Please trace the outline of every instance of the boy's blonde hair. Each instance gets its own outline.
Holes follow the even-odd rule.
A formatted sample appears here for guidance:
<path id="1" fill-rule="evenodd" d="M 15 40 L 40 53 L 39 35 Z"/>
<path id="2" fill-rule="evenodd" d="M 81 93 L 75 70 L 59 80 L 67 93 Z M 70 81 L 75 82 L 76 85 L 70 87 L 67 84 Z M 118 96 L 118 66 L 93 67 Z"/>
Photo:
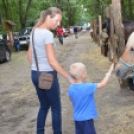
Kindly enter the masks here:
<path id="1" fill-rule="evenodd" d="M 82 73 L 83 73 L 84 70 L 86 70 L 86 68 L 84 64 L 80 63 L 74 63 L 70 65 L 70 69 L 69 72 L 72 78 L 73 77 L 75 79 L 79 79 L 80 78 Z"/>

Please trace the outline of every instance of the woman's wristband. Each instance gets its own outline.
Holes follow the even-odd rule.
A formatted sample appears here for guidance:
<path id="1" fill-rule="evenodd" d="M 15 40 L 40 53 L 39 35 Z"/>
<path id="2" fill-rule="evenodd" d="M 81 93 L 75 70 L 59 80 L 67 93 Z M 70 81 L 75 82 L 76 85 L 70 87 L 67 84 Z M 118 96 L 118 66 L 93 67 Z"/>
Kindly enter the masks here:
<path id="1" fill-rule="evenodd" d="M 69 81 L 73 78 L 70 76 L 66 79 Z"/>
<path id="2" fill-rule="evenodd" d="M 106 73 L 106 76 L 110 77 L 112 75 L 110 73 Z"/>

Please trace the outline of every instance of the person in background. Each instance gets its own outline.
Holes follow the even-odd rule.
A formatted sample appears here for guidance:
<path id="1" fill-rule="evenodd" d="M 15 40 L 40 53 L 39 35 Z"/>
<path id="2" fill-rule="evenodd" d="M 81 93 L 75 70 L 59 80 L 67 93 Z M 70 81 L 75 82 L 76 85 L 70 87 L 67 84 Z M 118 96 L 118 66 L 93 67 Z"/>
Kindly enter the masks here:
<path id="1" fill-rule="evenodd" d="M 60 43 L 63 45 L 63 30 L 62 26 L 58 26 L 56 30 L 57 31 L 57 35 Z"/>
<path id="2" fill-rule="evenodd" d="M 75 83 L 70 85 L 69 89 L 68 90 L 68 95 L 70 99 L 72 102 L 74 114 L 75 129 L 75 133 L 78 134 L 96 134 L 95 128 L 94 125 L 94 121 L 93 119 L 98 117 L 98 113 L 97 112 L 94 97 L 95 92 L 96 94 L 97 89 L 101 89 L 101 88 L 105 87 L 110 77 L 113 70 L 114 64 L 111 65 L 108 71 L 108 73 L 106 73 L 106 75 L 100 83 L 93 83 L 87 82 L 89 83 L 84 83 L 85 78 L 86 80 L 87 75 L 86 68 L 84 64 L 80 63 L 75 63 L 70 66 L 70 73 L 71 77 L 75 79 Z"/>
<path id="3" fill-rule="evenodd" d="M 75 25 L 74 27 L 73 31 L 74 29 L 75 38 L 79 38 L 77 36 L 78 29 Z"/>
<path id="4" fill-rule="evenodd" d="M 20 50 L 20 42 L 18 38 L 19 37 L 14 36 L 13 42 L 15 49 L 15 50 L 19 52 Z"/>
<path id="5" fill-rule="evenodd" d="M 74 79 L 70 77 L 69 73 L 63 69 L 63 68 L 57 60 L 56 58 L 55 51 L 56 44 L 54 38 L 54 36 L 51 30 L 56 30 L 57 26 L 59 26 L 61 22 L 62 18 L 62 12 L 56 7 L 51 7 L 41 12 L 40 17 L 37 24 L 33 27 L 30 38 L 30 42 L 27 55 L 29 61 L 31 65 L 31 78 L 37 92 L 38 97 L 40 106 L 38 113 L 37 120 L 37 130 L 36 134 L 44 134 L 45 132 L 45 125 L 48 112 L 51 107 L 52 126 L 53 132 L 53 134 L 62 134 L 62 121 L 61 108 L 60 89 L 60 85 L 59 85 L 57 73 L 58 73 L 64 77 L 68 82 L 73 83 Z M 34 44 L 37 56 L 39 69 L 39 73 L 45 72 L 48 73 L 52 74 L 54 78 L 53 81 L 51 88 L 48 90 L 44 90 L 39 88 L 38 83 L 38 73 L 35 61 L 35 57 L 33 51 L 33 44 L 32 39 L 34 42 Z"/>

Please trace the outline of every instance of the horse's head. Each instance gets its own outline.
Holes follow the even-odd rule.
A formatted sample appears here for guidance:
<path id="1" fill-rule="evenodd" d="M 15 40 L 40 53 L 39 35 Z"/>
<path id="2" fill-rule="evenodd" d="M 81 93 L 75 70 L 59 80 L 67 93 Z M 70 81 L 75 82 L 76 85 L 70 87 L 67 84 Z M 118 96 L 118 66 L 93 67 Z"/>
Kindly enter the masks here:
<path id="1" fill-rule="evenodd" d="M 117 77 L 124 78 L 126 77 L 129 71 L 131 71 L 134 75 L 134 31 L 130 36 L 127 42 L 126 47 L 124 52 L 120 58 L 118 63 L 116 63 L 115 68 L 115 73 Z"/>

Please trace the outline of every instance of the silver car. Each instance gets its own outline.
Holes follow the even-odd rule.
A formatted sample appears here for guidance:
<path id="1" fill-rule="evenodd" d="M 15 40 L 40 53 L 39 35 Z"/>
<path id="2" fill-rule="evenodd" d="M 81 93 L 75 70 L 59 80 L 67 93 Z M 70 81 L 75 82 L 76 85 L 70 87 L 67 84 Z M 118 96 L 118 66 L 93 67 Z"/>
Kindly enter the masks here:
<path id="1" fill-rule="evenodd" d="M 23 29 L 19 32 L 19 33 L 18 37 L 20 42 L 20 47 L 24 46 L 25 47 L 27 48 L 30 40 L 30 35 L 32 28 L 33 27 L 27 27 Z"/>

